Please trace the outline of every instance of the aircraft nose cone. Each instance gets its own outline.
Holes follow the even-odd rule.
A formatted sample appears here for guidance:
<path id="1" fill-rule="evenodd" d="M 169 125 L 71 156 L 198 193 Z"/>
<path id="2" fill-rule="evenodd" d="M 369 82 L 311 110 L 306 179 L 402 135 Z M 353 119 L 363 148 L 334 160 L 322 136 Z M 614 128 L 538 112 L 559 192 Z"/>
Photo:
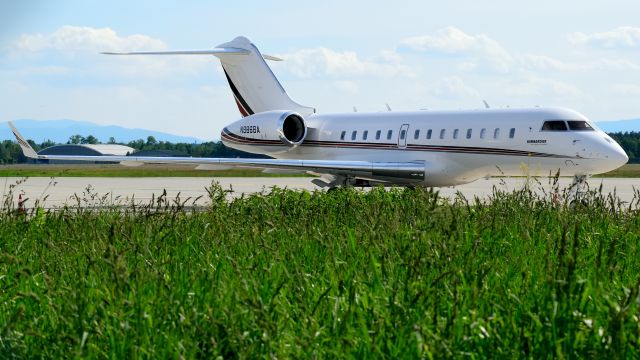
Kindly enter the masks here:
<path id="1" fill-rule="evenodd" d="M 622 163 L 622 165 L 626 164 L 628 162 L 629 158 L 628 156 L 623 149 L 619 149 L 621 150 L 619 154 L 620 156 L 620 160 Z"/>
<path id="2" fill-rule="evenodd" d="M 620 146 L 616 146 L 616 147 L 612 152 L 610 156 L 611 161 L 615 163 L 617 167 L 619 167 L 627 163 L 629 159 L 628 155 L 625 152 Z"/>

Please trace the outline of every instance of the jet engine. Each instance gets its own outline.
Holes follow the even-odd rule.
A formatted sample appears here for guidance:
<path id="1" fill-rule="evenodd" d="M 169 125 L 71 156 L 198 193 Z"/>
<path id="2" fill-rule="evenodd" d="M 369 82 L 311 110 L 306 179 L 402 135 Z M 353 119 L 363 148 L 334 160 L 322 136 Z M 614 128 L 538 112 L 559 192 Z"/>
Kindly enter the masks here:
<path id="1" fill-rule="evenodd" d="M 223 143 L 228 146 L 244 151 L 255 152 L 259 148 L 260 152 L 273 153 L 288 151 L 295 148 L 303 143 L 307 135 L 307 126 L 304 119 L 300 114 L 290 111 L 268 111 L 245 117 L 231 124 L 224 129 L 221 135 Z"/>

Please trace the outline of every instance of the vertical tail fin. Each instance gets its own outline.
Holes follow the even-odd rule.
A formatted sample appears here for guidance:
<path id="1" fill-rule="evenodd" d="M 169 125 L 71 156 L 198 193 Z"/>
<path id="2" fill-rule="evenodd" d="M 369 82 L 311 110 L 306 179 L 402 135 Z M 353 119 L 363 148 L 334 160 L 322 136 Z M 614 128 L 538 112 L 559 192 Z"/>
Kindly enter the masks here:
<path id="1" fill-rule="evenodd" d="M 294 111 L 304 116 L 309 115 L 315 112 L 314 108 L 301 105 L 293 101 L 287 94 L 267 64 L 264 59 L 279 61 L 277 57 L 262 55 L 259 51 L 247 38 L 240 36 L 231 41 L 209 50 L 163 51 L 125 52 L 102 52 L 108 55 L 213 55 L 219 58 L 239 109 L 242 115 L 246 116 L 261 112 L 275 110 L 287 110 Z"/>
<path id="2" fill-rule="evenodd" d="M 273 110 L 293 110 L 303 115 L 309 115 L 315 112 L 314 108 L 304 106 L 295 102 L 290 98 L 263 58 L 277 60 L 270 56 L 263 56 L 256 47 L 246 37 L 238 37 L 230 42 L 219 45 L 218 48 L 234 48 L 249 51 L 245 56 L 237 56 L 223 53 L 215 55 L 219 58 L 239 109 L 242 115 L 246 116 L 261 112 Z"/>

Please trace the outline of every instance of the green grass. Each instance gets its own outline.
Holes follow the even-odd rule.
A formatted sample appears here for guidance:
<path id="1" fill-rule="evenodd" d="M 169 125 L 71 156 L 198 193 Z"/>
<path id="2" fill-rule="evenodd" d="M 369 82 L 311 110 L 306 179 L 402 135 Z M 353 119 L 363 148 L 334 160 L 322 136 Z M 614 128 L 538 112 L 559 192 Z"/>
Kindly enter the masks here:
<path id="1" fill-rule="evenodd" d="M 243 169 L 239 168 L 227 170 L 196 170 L 192 167 L 176 165 L 145 165 L 138 167 L 128 167 L 120 165 L 96 165 L 92 164 L 80 165 L 76 164 L 66 165 L 53 165 L 43 164 L 35 165 L 32 164 L 28 165 L 10 165 L 0 166 L 0 177 L 274 177 L 309 176 L 302 174 L 276 174 L 264 173 L 258 169 Z"/>
<path id="2" fill-rule="evenodd" d="M 617 169 L 607 173 L 600 175 L 595 176 L 597 177 L 606 177 L 629 178 L 636 178 L 640 177 L 640 164 L 626 164 L 621 167 Z"/>
<path id="3" fill-rule="evenodd" d="M 302 174 L 272 174 L 264 173 L 258 169 L 243 169 L 239 168 L 227 170 L 196 170 L 191 167 L 176 165 L 144 165 L 140 167 L 129 167 L 118 165 L 71 164 L 67 165 L 29 164 L 27 165 L 0 165 L 0 177 L 271 177 L 310 176 Z M 595 177 L 609 177 L 636 178 L 640 177 L 640 164 L 627 164 L 611 172 Z"/>
<path id="4" fill-rule="evenodd" d="M 150 205 L 99 211 L 79 207 L 48 213 L 38 209 L 27 215 L 6 207 L 0 218 L 0 358 L 215 358 L 343 358 L 636 358 L 640 357 L 638 306 L 640 279 L 640 216 L 637 211 L 638 197 L 631 206 L 594 191 L 572 206 L 566 193 L 538 197 L 526 189 L 512 193 L 495 192 L 490 204 L 460 199 L 445 203 L 436 193 L 420 189 L 361 192 L 349 189 L 314 193 L 280 190 L 228 200 L 220 186 L 210 188 L 212 203 L 205 211 L 189 212 L 181 208 L 181 202 L 159 197 Z"/>

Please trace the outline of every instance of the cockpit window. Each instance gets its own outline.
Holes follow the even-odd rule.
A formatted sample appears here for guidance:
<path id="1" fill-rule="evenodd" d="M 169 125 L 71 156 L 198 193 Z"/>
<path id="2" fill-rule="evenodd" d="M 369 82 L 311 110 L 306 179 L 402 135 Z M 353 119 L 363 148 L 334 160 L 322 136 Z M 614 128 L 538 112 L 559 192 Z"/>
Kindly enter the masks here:
<path id="1" fill-rule="evenodd" d="M 550 121 L 545 121 L 542 127 L 543 132 L 544 131 L 567 131 L 567 127 L 565 122 L 560 120 L 554 120 Z"/>
<path id="2" fill-rule="evenodd" d="M 584 121 L 567 121 L 569 126 L 570 131 L 571 130 L 578 131 L 594 131 L 594 129 L 588 122 Z"/>

